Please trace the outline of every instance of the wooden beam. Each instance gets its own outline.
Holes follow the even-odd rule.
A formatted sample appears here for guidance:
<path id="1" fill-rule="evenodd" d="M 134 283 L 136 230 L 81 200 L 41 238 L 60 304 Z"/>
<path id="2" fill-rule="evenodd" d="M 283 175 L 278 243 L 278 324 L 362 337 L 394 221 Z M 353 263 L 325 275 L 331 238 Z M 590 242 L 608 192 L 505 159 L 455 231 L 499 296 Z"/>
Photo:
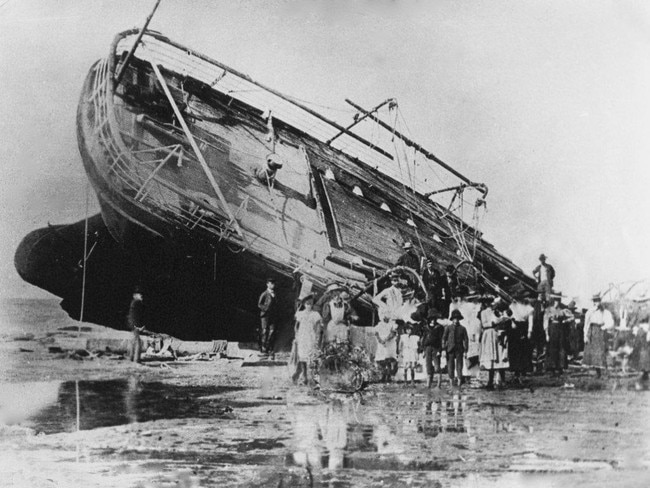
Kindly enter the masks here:
<path id="1" fill-rule="evenodd" d="M 153 69 L 167 98 L 170 103 L 187 138 L 209 182 L 222 205 L 223 209 L 226 213 L 230 220 L 230 224 L 234 225 L 237 232 L 242 238 L 244 237 L 240 227 L 216 181 L 195 140 L 176 103 L 171 94 L 164 78 L 158 66 L 152 62 Z"/>

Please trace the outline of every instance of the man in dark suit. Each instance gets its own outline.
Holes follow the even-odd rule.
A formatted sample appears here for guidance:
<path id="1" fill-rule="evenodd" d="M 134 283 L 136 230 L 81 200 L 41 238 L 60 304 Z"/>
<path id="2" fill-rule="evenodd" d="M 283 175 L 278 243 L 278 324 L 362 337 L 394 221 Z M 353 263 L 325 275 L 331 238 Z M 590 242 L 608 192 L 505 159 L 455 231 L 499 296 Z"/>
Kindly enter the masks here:
<path id="1" fill-rule="evenodd" d="M 539 257 L 540 265 L 534 268 L 533 275 L 537 280 L 539 297 L 547 304 L 550 300 L 550 296 L 553 292 L 553 286 L 555 275 L 555 269 L 549 264 L 545 262 L 547 258 L 543 253 Z"/>
<path id="2" fill-rule="evenodd" d="M 260 351 L 267 354 L 273 352 L 273 342 L 276 325 L 277 315 L 277 298 L 275 292 L 275 280 L 272 278 L 268 278 L 266 284 L 267 288 L 260 296 L 258 302 L 258 307 L 260 311 L 260 317 L 259 346 Z"/>
<path id="3" fill-rule="evenodd" d="M 396 263 L 397 266 L 403 266 L 408 267 L 414 270 L 419 274 L 420 272 L 420 258 L 415 251 L 411 242 L 408 241 L 403 244 L 403 248 L 405 252 L 399 257 Z"/>
<path id="4" fill-rule="evenodd" d="M 127 318 L 127 324 L 133 335 L 132 336 L 131 347 L 129 353 L 130 360 L 137 363 L 141 363 L 141 355 L 142 345 L 140 335 L 145 331 L 145 327 L 143 323 L 143 297 L 142 290 L 139 286 L 135 286 L 132 298 L 130 303 Z"/>
<path id="5" fill-rule="evenodd" d="M 467 351 L 469 342 L 466 328 L 459 322 L 464 318 L 459 310 L 452 310 L 450 318 L 452 323 L 445 328 L 442 340 L 442 347 L 447 353 L 447 360 L 448 372 L 452 386 L 454 383 L 455 376 L 457 376 L 457 383 L 459 387 L 462 383 L 463 355 Z"/>

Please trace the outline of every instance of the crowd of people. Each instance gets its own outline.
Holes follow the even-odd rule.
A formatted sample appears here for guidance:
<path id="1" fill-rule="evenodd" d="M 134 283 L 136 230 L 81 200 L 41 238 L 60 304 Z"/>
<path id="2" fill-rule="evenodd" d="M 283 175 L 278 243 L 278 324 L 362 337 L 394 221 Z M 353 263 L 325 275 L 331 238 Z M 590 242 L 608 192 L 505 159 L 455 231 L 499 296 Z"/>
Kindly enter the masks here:
<path id="1" fill-rule="evenodd" d="M 507 383 L 521 383 L 523 376 L 533 374 L 565 375 L 570 363 L 594 369 L 599 378 L 617 356 L 625 373 L 628 366 L 642 373 L 642 379 L 646 381 L 650 370 L 650 332 L 647 322 L 630 329 L 622 322 L 617 328 L 614 317 L 596 294 L 593 298 L 593 307 L 587 310 L 577 308 L 575 302 L 562 304 L 562 294 L 554 290 L 555 271 L 543 254 L 539 257 L 540 265 L 532 272 L 537 281 L 537 289 L 506 297 L 484 293 L 471 295 L 466 287 L 460 286 L 453 267 L 448 265 L 441 274 L 431 260 L 420 258 L 409 243 L 405 243 L 404 252 L 388 276 L 391 284 L 373 294 L 372 302 L 376 308 L 376 322 L 372 330 L 374 357 L 380 382 L 392 382 L 401 365 L 404 385 L 414 384 L 416 371 L 423 367 L 426 372 L 427 386 L 442 386 L 444 365 L 451 385 L 459 386 L 467 382 L 490 389 L 504 387 Z M 295 336 L 293 354 L 296 366 L 293 382 L 310 380 L 309 363 L 325 344 L 350 342 L 350 329 L 358 319 L 348 289 L 332 283 L 318 300 L 310 293 L 301 297 L 295 319 Z M 272 333 L 265 318 L 273 304 L 274 282 L 270 279 L 259 301 L 262 323 L 260 349 L 269 351 L 268 339 Z"/>

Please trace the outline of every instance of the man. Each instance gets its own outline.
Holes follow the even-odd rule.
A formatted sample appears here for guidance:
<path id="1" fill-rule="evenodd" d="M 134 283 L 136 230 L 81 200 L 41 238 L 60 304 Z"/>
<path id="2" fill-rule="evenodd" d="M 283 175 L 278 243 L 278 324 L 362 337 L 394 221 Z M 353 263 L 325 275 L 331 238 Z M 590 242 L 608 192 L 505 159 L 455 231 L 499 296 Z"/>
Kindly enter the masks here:
<path id="1" fill-rule="evenodd" d="M 403 248 L 405 252 L 399 257 L 396 263 L 397 266 L 403 266 L 408 267 L 414 270 L 419 274 L 420 272 L 420 258 L 416 253 L 411 242 L 408 241 L 403 244 Z"/>
<path id="2" fill-rule="evenodd" d="M 451 324 L 446 327 L 442 339 L 442 347 L 447 353 L 447 360 L 448 372 L 452 386 L 454 383 L 454 377 L 457 376 L 457 383 L 459 387 L 462 383 L 463 356 L 468 347 L 469 341 L 466 329 L 459 322 L 464 318 L 459 310 L 453 310 L 450 316 Z"/>
<path id="3" fill-rule="evenodd" d="M 277 315 L 277 298 L 275 292 L 276 281 L 272 278 L 268 278 L 266 282 L 267 289 L 260 295 L 258 302 L 258 307 L 260 311 L 260 323 L 261 327 L 259 333 L 259 348 L 261 352 L 268 354 L 272 352 L 273 348 L 273 342 L 276 325 Z"/>
<path id="4" fill-rule="evenodd" d="M 607 367 L 606 355 L 607 351 L 607 342 L 606 331 L 614 329 L 614 322 L 613 317 L 610 311 L 604 308 L 600 295 L 594 295 L 592 299 L 594 306 L 586 312 L 584 326 L 584 341 L 585 345 L 583 359 L 583 365 L 594 367 L 598 378 L 601 376 L 601 369 Z"/>
<path id="5" fill-rule="evenodd" d="M 534 268 L 533 275 L 537 280 L 539 297 L 545 302 L 548 303 L 550 296 L 552 292 L 555 275 L 555 271 L 552 265 L 546 263 L 547 258 L 543 253 L 539 257 L 540 265 Z"/>
<path id="6" fill-rule="evenodd" d="M 440 310 L 444 318 L 448 316 L 450 305 L 458 290 L 459 283 L 454 266 L 450 264 L 445 267 L 445 274 L 442 278 L 441 289 L 441 301 Z"/>
<path id="7" fill-rule="evenodd" d="M 132 338 L 131 347 L 129 352 L 130 360 L 136 363 L 141 363 L 141 354 L 142 344 L 140 338 L 140 334 L 145 331 L 145 326 L 143 324 L 143 295 L 140 286 L 135 286 L 127 316 L 127 325 L 129 329 L 131 329 L 133 335 Z"/>
<path id="8" fill-rule="evenodd" d="M 438 270 L 434 267 L 431 259 L 426 259 L 425 266 L 421 277 L 429 298 L 429 305 L 439 311 L 441 306 L 442 298 L 442 288 L 441 284 L 442 278 Z"/>

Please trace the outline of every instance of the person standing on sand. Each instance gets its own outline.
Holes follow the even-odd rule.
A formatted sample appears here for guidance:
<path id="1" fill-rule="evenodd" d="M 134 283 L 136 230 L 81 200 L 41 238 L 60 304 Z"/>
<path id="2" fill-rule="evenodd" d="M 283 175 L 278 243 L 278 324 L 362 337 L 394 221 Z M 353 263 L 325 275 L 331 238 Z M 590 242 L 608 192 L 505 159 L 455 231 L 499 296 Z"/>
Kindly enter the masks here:
<path id="1" fill-rule="evenodd" d="M 277 299 L 275 291 L 275 287 L 276 281 L 272 278 L 268 278 L 266 282 L 267 289 L 260 295 L 258 302 L 258 307 L 260 311 L 260 328 L 258 340 L 260 352 L 268 354 L 272 352 L 274 335 L 277 317 Z"/>
<path id="2" fill-rule="evenodd" d="M 420 345 L 421 352 L 424 352 L 425 360 L 425 365 L 427 376 L 427 387 L 431 387 L 434 373 L 438 373 L 437 387 L 439 388 L 441 384 L 442 374 L 441 364 L 442 344 L 442 339 L 444 332 L 444 326 L 437 321 L 442 317 L 437 310 L 432 308 L 427 314 L 428 324 L 424 329 Z"/>
<path id="3" fill-rule="evenodd" d="M 553 295 L 553 303 L 545 310 L 544 317 L 544 327 L 548 344 L 547 353 L 547 369 L 554 374 L 561 374 L 564 370 L 568 369 L 568 354 L 570 347 L 569 343 L 570 325 L 574 321 L 574 317 L 568 309 L 562 307 L 561 295 L 558 291 L 558 294 Z"/>
<path id="4" fill-rule="evenodd" d="M 607 361 L 606 357 L 607 349 L 607 344 L 606 331 L 614 329 L 614 322 L 613 317 L 610 311 L 604 308 L 601 299 L 599 295 L 594 295 L 592 299 L 594 307 L 586 312 L 584 327 L 584 340 L 585 346 L 583 358 L 583 365 L 596 368 L 596 377 L 600 377 L 602 368 L 607 368 Z"/>
<path id="5" fill-rule="evenodd" d="M 140 335 L 145 329 L 143 322 L 143 295 L 140 286 L 135 286 L 127 317 L 127 326 L 132 332 L 132 339 L 129 354 L 130 360 L 137 363 L 141 363 L 141 355 L 142 345 Z"/>
<path id="6" fill-rule="evenodd" d="M 462 385 L 463 357 L 468 348 L 469 340 L 467 332 L 464 326 L 459 323 L 464 318 L 459 310 L 453 310 L 450 316 L 451 324 L 446 327 L 443 334 L 442 343 L 443 348 L 447 353 L 447 366 L 451 384 L 453 387 L 456 375 L 458 387 Z"/>
<path id="7" fill-rule="evenodd" d="M 420 338 L 415 329 L 415 324 L 409 323 L 405 323 L 404 330 L 399 339 L 399 346 L 403 369 L 404 371 L 404 385 L 407 386 L 408 372 L 410 369 L 410 379 L 411 385 L 415 385 L 415 369 L 417 365 L 419 356 L 418 349 Z"/>
<path id="8" fill-rule="evenodd" d="M 318 348 L 322 331 L 321 318 L 320 314 L 313 310 L 314 298 L 311 293 L 302 299 L 301 304 L 301 308 L 295 315 L 296 320 L 295 335 L 297 358 L 297 367 L 295 372 L 292 377 L 293 382 L 297 383 L 301 375 L 304 375 L 304 384 L 308 384 L 308 363 L 313 352 Z"/>
<path id="9" fill-rule="evenodd" d="M 532 372 L 532 350 L 530 342 L 533 328 L 533 316 L 534 308 L 527 301 L 525 294 L 519 294 L 509 306 L 512 313 L 512 323 L 507 332 L 508 340 L 508 354 L 510 369 L 514 374 L 515 382 L 521 383 L 521 375 Z"/>
<path id="10" fill-rule="evenodd" d="M 498 301 L 492 305 L 491 313 L 487 308 L 480 313 L 482 330 L 480 354 L 479 359 L 480 367 L 488 371 L 488 382 L 486 386 L 487 389 L 493 389 L 495 385 L 495 370 L 498 375 L 498 385 L 501 386 L 505 384 L 505 371 L 509 368 L 509 364 L 507 354 L 507 345 L 503 339 L 505 336 L 504 326 L 511 320 L 503 314 Z"/>

